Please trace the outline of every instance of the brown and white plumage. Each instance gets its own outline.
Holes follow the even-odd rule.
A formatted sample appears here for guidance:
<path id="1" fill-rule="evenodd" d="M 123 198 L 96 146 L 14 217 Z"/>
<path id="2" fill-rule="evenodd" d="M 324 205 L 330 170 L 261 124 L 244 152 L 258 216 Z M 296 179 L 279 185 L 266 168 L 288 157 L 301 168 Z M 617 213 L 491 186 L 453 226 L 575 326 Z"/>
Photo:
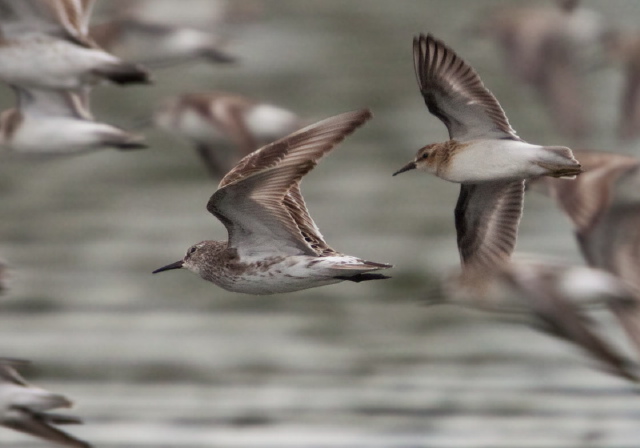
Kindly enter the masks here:
<path id="1" fill-rule="evenodd" d="M 524 181 L 514 181 L 510 182 L 496 182 L 462 185 L 455 211 L 455 218 L 458 246 L 462 263 L 466 268 L 483 269 L 488 269 L 507 262 L 515 247 L 518 227 L 522 213 L 524 189 Z"/>
<path id="2" fill-rule="evenodd" d="M 156 126 L 174 135 L 185 138 L 193 142 L 205 165 L 213 176 L 220 178 L 236 164 L 238 160 L 263 145 L 287 135 L 303 126 L 302 120 L 294 113 L 281 107 L 229 92 L 215 91 L 211 92 L 187 93 L 164 100 L 156 109 L 153 116 L 153 121 Z M 231 154 L 227 147 L 230 142 L 235 148 Z"/>
<path id="3" fill-rule="evenodd" d="M 95 0 L 23 0 L 19 1 L 3 0 L 0 4 L 0 13 L 2 17 L 0 24 L 3 39 L 11 39 L 20 38 L 26 34 L 34 32 L 53 35 L 75 42 L 80 45 L 88 47 L 94 45 L 87 36 L 88 24 Z"/>
<path id="4" fill-rule="evenodd" d="M 349 134 L 371 117 L 369 111 L 357 111 L 356 113 L 344 114 L 322 122 L 322 126 L 314 125 L 263 148 L 246 157 L 222 179 L 218 189 L 208 202 L 207 209 L 224 223 L 229 233 L 230 244 L 242 253 L 246 250 L 247 254 L 267 249 L 290 254 L 322 255 L 303 236 L 300 227 L 301 223 L 310 240 L 326 245 L 309 215 L 299 190 L 299 183 L 304 175 L 313 169 L 319 160 Z M 273 242 L 277 246 L 265 246 L 261 241 L 265 232 L 277 238 Z M 284 238 L 279 239 L 276 231 Z M 333 254 L 337 253 L 329 248 Z"/>
<path id="5" fill-rule="evenodd" d="M 208 0 L 191 0 L 186 8 L 172 0 L 155 0 L 151 1 L 135 0 L 115 1 L 111 0 L 112 9 L 111 20 L 91 27 L 90 34 L 100 45 L 118 54 L 143 63 L 150 67 L 158 67 L 167 66 L 196 59 L 213 63 L 228 63 L 236 61 L 236 57 L 225 49 L 228 23 L 231 4 Z"/>
<path id="6" fill-rule="evenodd" d="M 72 407 L 72 402 L 62 395 L 54 394 L 26 382 L 16 369 L 29 363 L 25 361 L 5 358 L 0 358 L 0 425 L 41 438 L 48 441 L 64 446 L 79 448 L 87 448 L 91 445 L 59 429 L 54 425 L 75 424 L 83 423 L 78 417 L 48 412 L 53 409 Z"/>
<path id="7" fill-rule="evenodd" d="M 561 179 L 541 178 L 528 180 L 528 184 L 536 190 L 540 189 L 547 192 L 572 221 L 578 239 L 589 239 L 588 235 L 598 224 L 601 219 L 616 203 L 615 185 L 621 177 L 640 166 L 640 160 L 627 155 L 601 151 L 583 150 L 575 150 L 575 155 L 580 159 L 584 173 L 573 181 Z"/>
<path id="8" fill-rule="evenodd" d="M 441 41 L 430 35 L 414 37 L 413 48 L 414 67 L 420 91 L 430 112 L 441 120 L 447 127 L 450 138 L 463 142 L 483 138 L 510 139 L 521 140 L 510 125 L 502 108 L 492 93 L 485 87 L 476 71 Z"/>
<path id="9" fill-rule="evenodd" d="M 450 141 L 431 144 L 419 150 L 414 160 L 394 174 L 418 168 L 431 172 L 444 179 L 462 184 L 455 214 L 458 245 L 464 269 L 486 269 L 507 262 L 514 248 L 524 199 L 524 179 L 538 175 L 571 176 L 580 172 L 579 165 L 573 158 L 569 149 L 562 147 L 544 147 L 525 143 L 514 131 L 498 101 L 484 85 L 476 71 L 441 41 L 430 35 L 420 35 L 413 40 L 414 67 L 420 91 L 430 112 L 441 120 L 448 128 Z"/>
<path id="10" fill-rule="evenodd" d="M 628 283 L 636 298 L 635 301 L 623 307 L 618 306 L 613 310 L 625 330 L 634 341 L 636 348 L 640 354 L 640 260 L 640 188 L 640 160 L 630 156 L 599 151 L 577 150 L 576 155 L 580 158 L 585 172 L 573 182 L 557 179 L 538 179 L 531 181 L 534 190 L 541 187 L 555 200 L 557 204 L 567 215 L 573 224 L 575 236 L 583 256 L 589 265 L 610 272 Z"/>
<path id="11" fill-rule="evenodd" d="M 228 242 L 205 241 L 190 248 L 183 260 L 160 268 L 156 272 L 184 267 L 228 290 L 253 294 L 267 294 L 293 291 L 347 280 L 358 281 L 387 278 L 368 272 L 392 267 L 386 264 L 371 262 L 337 252 L 327 245 L 309 214 L 299 189 L 301 178 L 314 168 L 320 159 L 346 137 L 372 117 L 368 110 L 360 110 L 332 117 L 297 131 L 246 156 L 221 181 L 218 189 L 210 198 L 206 208 L 226 226 L 229 235 Z"/>
<path id="12" fill-rule="evenodd" d="M 512 261 L 491 270 L 471 273 L 463 271 L 460 275 L 449 276 L 426 300 L 428 304 L 449 303 L 470 307 L 511 318 L 574 344 L 599 361 L 601 366 L 613 374 L 636 382 L 640 379 L 637 364 L 627 358 L 614 342 L 608 339 L 591 314 L 595 310 L 607 309 L 616 314 L 618 310 L 627 308 L 635 302 L 634 295 L 626 283 L 603 270 L 581 266 L 573 266 L 534 258 L 526 261 Z"/>
<path id="13" fill-rule="evenodd" d="M 577 140 L 585 137 L 589 129 L 584 81 L 587 65 L 595 65 L 602 50 L 602 44 L 608 31 L 603 19 L 597 12 L 581 6 L 577 1 L 559 1 L 557 5 L 549 4 L 543 5 L 526 2 L 510 5 L 500 5 L 481 18 L 478 28 L 482 34 L 493 38 L 502 49 L 506 68 L 520 81 L 531 86 L 539 99 L 543 101 L 559 130 Z"/>
<path id="14" fill-rule="evenodd" d="M 94 1 L 80 0 L 0 0 L 0 78 L 10 84 L 29 87 L 63 89 L 76 89 L 104 78 L 119 84 L 149 82 L 149 75 L 141 66 L 125 62 L 99 48 L 87 34 L 89 18 Z M 34 71 L 34 61 L 38 62 L 38 69 Z"/>
<path id="15" fill-rule="evenodd" d="M 70 91 L 29 88 L 12 86 L 17 98 L 18 107 L 3 112 L 0 116 L 0 143 L 9 150 L 19 153 L 44 154 L 68 154 L 98 149 L 106 147 L 116 147 L 120 149 L 133 149 L 145 147 L 142 137 L 131 133 L 111 125 L 94 121 L 88 106 L 88 91 Z"/>

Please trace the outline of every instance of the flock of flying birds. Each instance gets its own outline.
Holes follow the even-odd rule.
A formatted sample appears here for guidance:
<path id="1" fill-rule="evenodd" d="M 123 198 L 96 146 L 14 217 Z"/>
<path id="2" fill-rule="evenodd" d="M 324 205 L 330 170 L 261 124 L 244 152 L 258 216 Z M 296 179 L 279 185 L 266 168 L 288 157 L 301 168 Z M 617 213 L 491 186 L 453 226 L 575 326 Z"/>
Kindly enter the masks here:
<path id="1" fill-rule="evenodd" d="M 533 326 L 574 343 L 598 359 L 604 369 L 634 382 L 640 379 L 636 364 L 601 335 L 587 311 L 603 307 L 614 315 L 640 357 L 640 232 L 638 228 L 640 161 L 632 156 L 527 143 L 516 134 L 496 98 L 483 84 L 477 72 L 442 41 L 430 34 L 419 34 L 412 43 L 417 84 L 429 111 L 447 126 L 450 140 L 423 146 L 413 159 L 393 175 L 416 169 L 462 185 L 454 215 L 462 269 L 445 278 L 426 300 L 430 303 L 448 302 L 526 318 Z M 153 272 L 184 268 L 229 291 L 252 294 L 270 294 L 288 292 L 346 281 L 359 282 L 389 278 L 380 272 L 393 266 L 344 254 L 328 246 L 308 211 L 300 189 L 301 179 L 316 166 L 317 162 L 373 116 L 365 109 L 340 114 L 309 125 L 288 110 L 225 92 L 187 94 L 168 100 L 156 110 L 152 120 L 157 127 L 190 138 L 213 176 L 223 178 L 206 207 L 228 230 L 228 241 L 204 241 L 190 247 L 183 258 Z M 103 82 L 122 84 L 151 82 L 149 72 L 141 65 L 123 60 L 102 49 L 115 47 L 119 39 L 146 38 L 167 51 L 173 62 L 197 57 L 221 64 L 235 60 L 221 45 L 221 37 L 199 29 L 190 29 L 156 21 L 153 16 L 164 2 L 158 0 L 130 2 L 113 22 L 97 26 L 93 34 L 88 24 L 94 0 L 0 0 L 0 76 L 16 93 L 17 107 L 1 114 L 0 131 L 3 146 L 16 153 L 71 153 L 109 147 L 127 150 L 145 146 L 142 136 L 93 119 L 89 106 L 90 87 Z M 0 424 L 72 447 L 90 446 L 54 426 L 81 422 L 75 417 L 54 413 L 53 409 L 72 406 L 68 399 L 28 384 L 15 370 L 27 361 L 0 357 Z M 540 260 L 512 261 L 526 188 L 543 192 L 555 199 L 574 225 L 575 236 L 588 266 L 563 265 Z M 517 35 L 524 28 L 514 25 L 507 31 L 493 27 L 507 36 L 505 45 L 511 49 L 526 44 L 538 48 L 519 52 L 531 60 L 511 64 L 527 74 L 541 50 L 565 41 L 557 35 L 532 43 L 539 34 Z M 553 73 L 538 69 L 532 81 L 551 90 Z M 569 17 L 576 12 L 576 2 L 564 1 L 554 14 Z M 237 147 L 237 153 L 220 152 L 219 139 L 227 139 Z M 574 47 L 560 45 L 562 54 Z M 0 267 L 0 280 L 4 279 L 4 267 Z"/>

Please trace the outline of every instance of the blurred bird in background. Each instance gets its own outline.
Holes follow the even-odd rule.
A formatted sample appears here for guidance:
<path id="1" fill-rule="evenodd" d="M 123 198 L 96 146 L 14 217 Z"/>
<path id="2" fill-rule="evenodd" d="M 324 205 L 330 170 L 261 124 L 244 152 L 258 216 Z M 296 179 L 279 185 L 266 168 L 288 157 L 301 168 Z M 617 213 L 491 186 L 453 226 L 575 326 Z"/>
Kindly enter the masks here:
<path id="1" fill-rule="evenodd" d="M 589 266 L 607 271 L 616 276 L 627 284 L 633 298 L 624 305 L 611 308 L 633 342 L 640 357 L 640 262 L 640 159 L 626 155 L 599 151 L 578 150 L 574 152 L 581 162 L 585 172 L 572 182 L 561 179 L 537 179 L 530 182 L 533 190 L 544 192 L 553 198 L 558 206 L 570 219 L 574 228 L 574 234 L 583 257 Z"/>
<path id="2" fill-rule="evenodd" d="M 212 63 L 228 63 L 236 61 L 236 56 L 226 50 L 227 43 L 239 21 L 250 20 L 258 11 L 245 8 L 246 2 L 232 2 L 221 0 L 191 0 L 188 7 L 176 8 L 173 0 L 125 0 L 109 2 L 110 6 L 105 15 L 110 19 L 91 27 L 90 34 L 101 46 L 125 57 L 142 62 L 147 66 L 156 68 L 198 59 Z"/>
<path id="3" fill-rule="evenodd" d="M 0 47 L 0 79 L 9 84 L 15 92 L 17 107 L 3 112 L 0 118 L 0 142 L 6 148 L 17 153 L 46 154 L 71 154 L 109 147 L 132 149 L 145 147 L 142 136 L 132 134 L 120 128 L 95 121 L 89 109 L 89 93 L 92 85 L 105 79 L 118 84 L 149 83 L 149 73 L 139 65 L 123 61 L 99 48 L 87 34 L 90 16 L 95 2 L 67 0 L 27 0 L 18 2 L 7 0 L 0 2 L 0 31 L 4 39 Z"/>
<path id="4" fill-rule="evenodd" d="M 203 92 L 201 93 L 186 93 L 163 101 L 154 111 L 153 120 L 155 126 L 169 133 L 191 141 L 211 175 L 220 179 L 243 157 L 262 146 L 285 136 L 306 125 L 296 114 L 284 108 L 248 98 L 238 94 L 226 92 Z M 233 145 L 232 149 L 228 148 L 229 144 Z"/>
<path id="5" fill-rule="evenodd" d="M 587 114 L 590 95 L 585 85 L 585 73 L 603 63 L 604 47 L 610 28 L 598 12 L 582 6 L 578 0 L 560 0 L 553 4 L 524 4 L 501 6 L 489 12 L 476 28 L 480 34 L 493 39 L 502 50 L 507 70 L 518 80 L 532 87 L 544 103 L 559 131 L 577 142 L 585 139 L 590 131 L 591 119 Z"/>
<path id="6" fill-rule="evenodd" d="M 29 384 L 21 376 L 16 369 L 28 365 L 28 361 L 0 358 L 0 425 L 35 436 L 54 443 L 64 446 L 80 448 L 89 448 L 91 445 L 57 428 L 56 425 L 81 424 L 81 420 L 74 416 L 50 412 L 55 409 L 72 407 L 73 403 L 63 395 L 55 394 Z"/>

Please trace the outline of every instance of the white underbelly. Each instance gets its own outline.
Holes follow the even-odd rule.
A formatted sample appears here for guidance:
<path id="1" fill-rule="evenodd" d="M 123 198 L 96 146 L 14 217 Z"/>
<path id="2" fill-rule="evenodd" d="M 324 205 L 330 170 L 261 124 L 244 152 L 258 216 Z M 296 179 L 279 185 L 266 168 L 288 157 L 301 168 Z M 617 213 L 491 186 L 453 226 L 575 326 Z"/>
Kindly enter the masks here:
<path id="1" fill-rule="evenodd" d="M 26 118 L 7 145 L 13 151 L 24 153 L 74 153 L 100 147 L 103 140 L 108 134 L 118 132 L 115 128 L 109 125 L 87 121 L 59 118 L 40 119 L 36 118 Z"/>
<path id="2" fill-rule="evenodd" d="M 236 276 L 223 276 L 215 281 L 217 285 L 230 291 L 242 293 L 260 295 L 291 292 L 316 287 L 337 283 L 343 281 L 334 277 L 342 275 L 348 276 L 367 271 L 363 269 L 343 270 L 334 267 L 342 262 L 356 263 L 358 259 L 350 256 L 320 257 L 298 256 L 291 256 L 262 270 L 258 267 Z"/>
<path id="3" fill-rule="evenodd" d="M 58 39 L 51 39 L 35 37 L 0 46 L 0 77 L 7 82 L 28 86 L 71 89 L 78 87 L 91 78 L 90 71 L 101 66 L 118 62 L 117 58 L 102 51 L 86 48 Z M 37 60 L 37 64 L 33 64 Z"/>
<path id="4" fill-rule="evenodd" d="M 473 143 L 456 154 L 450 168 L 441 176 L 450 181 L 464 183 L 472 183 L 499 180 L 522 179 L 543 174 L 544 170 L 531 162 L 537 159 L 541 147 L 522 142 L 518 142 L 511 140 L 494 140 L 487 142 Z"/>
<path id="5" fill-rule="evenodd" d="M 288 110 L 267 104 L 261 104 L 248 111 L 245 117 L 246 125 L 252 135 L 260 142 L 269 142 L 285 136 L 294 131 L 298 125 L 298 119 L 296 115 Z"/>
<path id="6" fill-rule="evenodd" d="M 197 142 L 212 143 L 218 143 L 229 140 L 225 134 L 221 131 L 217 125 L 194 110 L 188 109 L 180 116 L 177 126 L 172 131 L 186 138 Z"/>

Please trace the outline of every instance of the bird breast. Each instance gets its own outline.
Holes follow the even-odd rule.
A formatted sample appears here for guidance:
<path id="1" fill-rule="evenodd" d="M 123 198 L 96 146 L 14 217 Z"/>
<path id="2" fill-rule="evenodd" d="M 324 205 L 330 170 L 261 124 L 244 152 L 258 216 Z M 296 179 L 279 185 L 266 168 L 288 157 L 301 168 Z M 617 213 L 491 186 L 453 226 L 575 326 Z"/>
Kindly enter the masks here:
<path id="1" fill-rule="evenodd" d="M 475 183 L 500 180 L 524 179 L 539 174 L 540 169 L 532 163 L 538 158 L 538 151 L 542 148 L 527 143 L 513 140 L 478 140 L 471 142 L 466 146 L 454 152 L 442 167 L 438 167 L 438 176 L 453 182 L 464 183 Z"/>

